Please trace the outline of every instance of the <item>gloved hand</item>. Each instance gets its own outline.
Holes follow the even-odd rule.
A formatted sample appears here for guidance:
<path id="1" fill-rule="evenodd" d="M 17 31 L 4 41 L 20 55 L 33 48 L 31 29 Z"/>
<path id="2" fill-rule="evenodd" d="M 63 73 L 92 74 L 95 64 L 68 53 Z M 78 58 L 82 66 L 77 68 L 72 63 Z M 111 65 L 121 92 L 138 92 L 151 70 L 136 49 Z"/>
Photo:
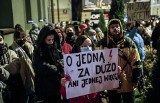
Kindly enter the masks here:
<path id="1" fill-rule="evenodd" d="M 49 68 L 53 70 L 55 71 L 53 72 L 57 72 L 57 67 L 54 65 L 50 65 Z"/>
<path id="2" fill-rule="evenodd" d="M 44 62 L 43 65 L 47 66 L 47 67 L 55 72 L 57 72 L 57 66 L 53 65 L 51 65 L 48 63 Z"/>

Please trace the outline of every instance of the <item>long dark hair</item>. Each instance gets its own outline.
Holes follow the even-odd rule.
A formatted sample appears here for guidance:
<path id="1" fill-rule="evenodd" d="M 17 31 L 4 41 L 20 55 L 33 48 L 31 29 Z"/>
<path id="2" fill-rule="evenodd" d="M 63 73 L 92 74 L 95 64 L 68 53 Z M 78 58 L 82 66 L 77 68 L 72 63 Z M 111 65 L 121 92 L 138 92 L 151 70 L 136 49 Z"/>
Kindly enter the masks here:
<path id="1" fill-rule="evenodd" d="M 36 46 L 39 47 L 46 45 L 45 44 L 45 38 L 50 35 L 53 35 L 55 40 L 54 41 L 58 38 L 58 35 L 56 31 L 48 26 L 46 26 L 41 29 L 36 42 Z M 57 44 L 58 44 L 58 43 L 57 42 Z"/>
<path id="2" fill-rule="evenodd" d="M 80 52 L 80 47 L 87 38 L 89 38 L 90 39 L 92 43 L 92 50 L 95 50 L 95 45 L 93 41 L 92 42 L 92 38 L 91 40 L 89 37 L 85 35 L 83 35 L 79 36 L 76 40 L 76 42 L 74 46 L 73 45 L 72 53 L 76 53 Z"/>

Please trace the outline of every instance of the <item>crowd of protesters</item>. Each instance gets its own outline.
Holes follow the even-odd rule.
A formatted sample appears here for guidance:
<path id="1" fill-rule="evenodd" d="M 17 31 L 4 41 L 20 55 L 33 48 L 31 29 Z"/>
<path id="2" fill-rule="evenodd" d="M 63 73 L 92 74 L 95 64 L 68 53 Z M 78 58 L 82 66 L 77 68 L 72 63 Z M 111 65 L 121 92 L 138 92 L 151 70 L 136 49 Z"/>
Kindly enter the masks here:
<path id="1" fill-rule="evenodd" d="M 0 87 L 1 91 L 0 96 L 0 103 L 66 103 L 121 103 L 123 100 L 123 103 L 134 103 L 134 88 L 143 88 L 143 83 L 139 84 L 139 79 L 143 78 L 144 72 L 143 63 L 145 60 L 146 52 L 145 47 L 152 47 L 155 49 L 159 49 L 159 46 L 156 45 L 160 38 L 159 32 L 160 28 L 159 29 L 160 22 L 139 20 L 126 23 L 126 31 L 122 26 L 120 19 L 111 19 L 107 25 L 106 32 L 102 32 L 100 27 L 97 23 L 90 27 L 89 20 L 90 19 L 86 19 L 84 23 L 66 24 L 64 22 L 55 24 L 49 23 L 46 24 L 40 29 L 38 25 L 35 23 L 32 24 L 32 28 L 27 35 L 20 24 L 15 24 L 15 30 L 13 38 L 13 43 L 9 46 L 4 42 L 3 32 L 0 32 Z M 79 53 L 80 52 L 93 51 L 97 49 L 101 50 L 107 48 L 118 48 L 118 61 L 119 71 L 120 87 L 112 90 L 108 90 L 104 97 L 103 91 L 69 99 L 66 99 L 65 83 L 70 80 L 64 72 L 63 54 Z M 2 92 L 6 87 L 10 94 L 4 96 Z M 101 99 L 104 98 L 105 100 Z"/>

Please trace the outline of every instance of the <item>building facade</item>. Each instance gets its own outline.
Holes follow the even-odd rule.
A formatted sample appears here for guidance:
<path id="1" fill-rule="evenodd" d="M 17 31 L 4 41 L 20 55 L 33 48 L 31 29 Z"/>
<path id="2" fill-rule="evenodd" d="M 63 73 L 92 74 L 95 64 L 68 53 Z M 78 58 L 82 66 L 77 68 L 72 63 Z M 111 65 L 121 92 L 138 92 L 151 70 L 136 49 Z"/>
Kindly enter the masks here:
<path id="1" fill-rule="evenodd" d="M 0 21 L 0 29 L 3 30 L 9 29 L 12 28 L 17 24 L 21 24 L 26 33 L 28 33 L 31 28 L 31 24 L 33 23 L 37 23 L 38 24 L 40 28 L 44 26 L 45 23 L 55 23 L 61 21 L 67 21 L 71 20 L 71 0 L 0 0 L 0 14 L 1 12 Z M 4 38 L 6 39 L 5 41 L 9 44 L 13 43 L 12 42 L 13 35 L 8 35 Z M 12 32 L 11 34 L 13 34 Z"/>
<path id="2" fill-rule="evenodd" d="M 155 15 L 159 16 L 160 14 L 160 0 L 125 0 L 126 4 L 128 2 L 141 2 L 150 1 L 151 5 L 151 15 Z"/>
<path id="3" fill-rule="evenodd" d="M 151 0 L 151 15 L 156 15 L 160 16 L 160 0 Z"/>

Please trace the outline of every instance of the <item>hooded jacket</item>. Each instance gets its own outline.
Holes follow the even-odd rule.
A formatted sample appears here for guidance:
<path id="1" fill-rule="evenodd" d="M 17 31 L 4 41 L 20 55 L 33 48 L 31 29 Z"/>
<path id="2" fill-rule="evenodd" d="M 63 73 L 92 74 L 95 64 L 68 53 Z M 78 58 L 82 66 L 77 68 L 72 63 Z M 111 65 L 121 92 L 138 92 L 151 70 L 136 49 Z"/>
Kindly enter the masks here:
<path id="1" fill-rule="evenodd" d="M 116 19 L 113 19 L 109 21 L 108 25 L 108 29 L 107 36 L 100 41 L 100 47 L 101 49 L 106 48 L 118 48 L 118 65 L 122 68 L 121 73 L 122 71 L 123 75 L 120 75 L 120 78 L 121 84 L 120 88 L 116 89 L 117 91 L 121 93 L 122 92 L 129 92 L 133 91 L 133 83 L 137 83 L 139 78 L 141 66 L 140 63 L 140 59 L 138 51 L 134 42 L 129 38 L 124 36 L 124 33 L 120 20 Z M 111 24 L 115 24 L 115 23 L 120 25 L 120 28 L 121 30 L 118 36 L 120 37 L 116 40 L 113 38 L 112 37 L 112 33 L 111 35 L 110 28 L 109 30 Z"/>
<path id="2" fill-rule="evenodd" d="M 60 91 L 61 83 L 60 84 L 61 75 L 59 74 L 63 73 L 63 68 L 62 66 L 58 64 L 58 60 L 62 58 L 60 58 L 60 53 L 58 51 L 57 47 L 54 42 L 52 45 L 49 45 L 45 44 L 45 38 L 49 35 L 54 35 L 54 38 L 57 33 L 52 29 L 47 26 L 43 28 L 42 28 L 39 35 L 38 36 L 37 43 L 37 47 L 34 52 L 33 62 L 33 66 L 35 73 L 35 87 L 36 95 L 40 98 L 42 99 L 44 96 L 49 95 L 58 95 Z M 55 37 L 54 39 L 56 39 Z"/>

